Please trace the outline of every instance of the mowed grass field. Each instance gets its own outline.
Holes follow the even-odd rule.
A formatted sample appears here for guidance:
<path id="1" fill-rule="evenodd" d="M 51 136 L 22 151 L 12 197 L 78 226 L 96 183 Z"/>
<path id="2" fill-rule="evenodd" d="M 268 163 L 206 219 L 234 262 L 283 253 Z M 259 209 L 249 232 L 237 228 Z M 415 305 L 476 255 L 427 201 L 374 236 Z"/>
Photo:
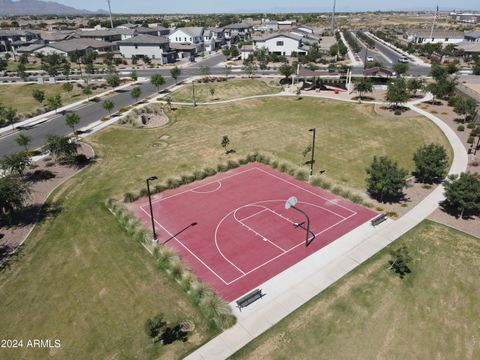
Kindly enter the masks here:
<path id="1" fill-rule="evenodd" d="M 210 83 L 195 83 L 195 96 L 197 102 L 206 102 L 232 99 L 258 95 L 262 95 L 278 93 L 281 89 L 276 80 L 270 80 L 268 84 L 262 80 L 230 80 L 226 82 Z M 171 96 L 172 101 L 177 102 L 193 102 L 192 84 L 189 84 L 172 93 Z M 216 90 L 212 96 L 211 89 Z"/>
<path id="2" fill-rule="evenodd" d="M 480 244 L 479 239 L 445 226 L 429 221 L 425 221 L 401 238 L 283 320 L 253 341 L 231 358 L 236 359 L 435 359 L 442 360 L 461 359 L 480 359 L 480 328 L 477 323 L 480 316 L 480 288 L 477 283 L 480 276 Z M 402 280 L 389 268 L 390 251 L 403 245 L 407 246 L 413 259 L 410 266 L 412 272 Z"/>
<path id="3" fill-rule="evenodd" d="M 53 95 L 60 94 L 62 97 L 62 101 L 64 105 L 85 99 L 87 98 L 75 84 L 73 90 L 69 93 L 63 90 L 62 85 L 64 83 L 59 83 L 55 84 L 4 84 L 0 85 L 0 103 L 6 106 L 11 106 L 17 109 L 18 114 L 30 112 L 42 106 L 32 97 L 32 91 L 36 88 L 45 92 L 45 98 Z M 92 93 L 94 94 L 102 91 L 100 88 Z"/>
<path id="4" fill-rule="evenodd" d="M 160 181 L 229 160 L 220 145 L 222 135 L 229 134 L 233 148 L 241 155 L 260 150 L 299 164 L 304 160 L 301 153 L 310 140 L 308 128 L 314 126 L 319 128 L 317 169 L 326 168 L 330 177 L 353 187 L 363 188 L 364 168 L 374 154 L 386 154 L 411 167 L 410 158 L 415 148 L 425 142 L 446 143 L 439 130 L 426 120 L 419 118 L 393 120 L 378 117 L 369 106 L 310 99 L 276 98 L 246 101 L 236 104 L 181 108 L 168 112 L 171 122 L 163 128 L 150 130 L 112 126 L 89 138 L 98 155 L 97 162 L 70 180 L 51 199 L 62 211 L 36 228 L 23 249 L 19 259 L 0 275 L 0 302 L 2 306 L 2 337 L 8 339 L 57 338 L 62 341 L 62 348 L 54 350 L 1 350 L 1 359 L 36 359 L 54 355 L 58 358 L 115 359 L 146 358 L 181 358 L 215 334 L 178 288 L 157 268 L 151 256 L 121 230 L 115 219 L 103 206 L 105 198 L 144 188 L 147 176 L 157 175 Z M 164 347 L 152 345 L 143 330 L 144 320 L 162 312 L 170 322 L 191 319 L 197 326 L 187 343 L 176 343 Z"/>

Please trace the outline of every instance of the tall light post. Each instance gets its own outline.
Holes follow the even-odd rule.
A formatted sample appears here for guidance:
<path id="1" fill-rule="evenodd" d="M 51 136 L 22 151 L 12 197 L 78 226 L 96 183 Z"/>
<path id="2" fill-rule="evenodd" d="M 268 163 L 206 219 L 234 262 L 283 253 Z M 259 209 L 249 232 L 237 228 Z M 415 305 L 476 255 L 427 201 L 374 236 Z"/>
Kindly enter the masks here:
<path id="1" fill-rule="evenodd" d="M 195 91 L 195 82 L 196 81 L 192 80 L 192 90 L 193 104 L 194 108 L 196 106 Z"/>
<path id="2" fill-rule="evenodd" d="M 112 13 L 111 9 L 110 0 L 107 0 L 109 10 L 109 14 L 110 18 L 111 28 L 113 29 L 114 26 L 113 25 Z"/>
<path id="3" fill-rule="evenodd" d="M 316 128 L 313 128 L 308 130 L 313 133 L 312 146 L 312 155 L 310 163 L 310 179 L 313 175 L 314 160 L 315 146 L 316 132 Z"/>
<path id="4" fill-rule="evenodd" d="M 150 181 L 153 181 L 158 179 L 157 176 L 152 176 L 146 179 L 147 188 L 147 192 L 149 200 L 149 204 L 151 221 L 153 237 L 153 241 L 156 241 L 157 239 L 157 234 L 156 234 L 154 218 L 152 202 L 151 197 L 150 185 Z"/>
<path id="5" fill-rule="evenodd" d="M 333 5 L 332 15 L 331 24 L 332 35 L 336 34 L 335 33 L 335 20 L 336 4 L 336 0 L 334 0 Z"/>

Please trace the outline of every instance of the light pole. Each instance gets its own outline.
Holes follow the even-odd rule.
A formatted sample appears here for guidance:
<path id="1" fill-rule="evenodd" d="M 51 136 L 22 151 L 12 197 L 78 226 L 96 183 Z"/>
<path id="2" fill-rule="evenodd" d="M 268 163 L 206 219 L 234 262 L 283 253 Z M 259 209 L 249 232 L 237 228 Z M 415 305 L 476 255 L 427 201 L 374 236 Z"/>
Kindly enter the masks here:
<path id="1" fill-rule="evenodd" d="M 314 176 L 313 175 L 314 158 L 315 146 L 316 132 L 316 128 L 313 128 L 308 130 L 313 133 L 312 146 L 312 155 L 310 165 L 310 177 Z"/>
<path id="2" fill-rule="evenodd" d="M 150 213 L 152 229 L 153 237 L 153 241 L 155 241 L 157 240 L 157 236 L 155 228 L 155 224 L 154 219 L 153 210 L 151 198 L 150 185 L 150 181 L 153 181 L 158 179 L 157 176 L 152 176 L 146 179 L 147 188 L 147 192 L 149 200 Z"/>
<path id="3" fill-rule="evenodd" d="M 192 92 L 193 100 L 193 104 L 194 108 L 196 106 L 195 91 L 195 82 L 193 79 L 192 84 Z"/>
<path id="4" fill-rule="evenodd" d="M 311 239 L 309 241 L 310 229 L 310 219 L 306 212 L 296 207 L 298 201 L 296 197 L 292 196 L 286 201 L 285 205 L 285 209 L 293 209 L 303 214 L 305 217 L 307 221 L 306 236 L 306 246 L 308 247 L 311 242 L 315 239 L 315 234 L 311 234 L 313 235 Z M 302 225 L 300 224 L 296 224 L 295 227 L 299 227 Z"/>

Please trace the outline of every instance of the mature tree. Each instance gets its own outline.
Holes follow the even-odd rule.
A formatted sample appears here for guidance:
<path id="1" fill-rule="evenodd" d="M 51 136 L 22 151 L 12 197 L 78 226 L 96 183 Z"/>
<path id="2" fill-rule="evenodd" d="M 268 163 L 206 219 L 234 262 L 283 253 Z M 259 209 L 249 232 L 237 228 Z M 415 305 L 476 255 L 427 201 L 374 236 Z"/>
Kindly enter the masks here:
<path id="1" fill-rule="evenodd" d="M 422 146 L 418 148 L 414 155 L 413 159 L 415 163 L 415 169 L 414 174 L 421 182 L 430 183 L 441 181 L 445 177 L 448 167 L 448 158 L 446 150 L 442 145 L 432 143 L 432 144 Z"/>
<path id="2" fill-rule="evenodd" d="M 68 79 L 71 73 L 71 66 L 69 62 L 67 61 L 65 61 L 62 66 L 62 74 Z"/>
<path id="3" fill-rule="evenodd" d="M 27 75 L 25 64 L 19 63 L 17 66 L 17 76 L 21 78 L 22 78 L 23 81 L 26 81 L 28 78 L 28 73 Z"/>
<path id="4" fill-rule="evenodd" d="M 8 224 L 12 223 L 15 213 L 23 208 L 27 199 L 29 198 L 31 192 L 30 187 L 30 183 L 22 181 L 21 179 L 15 176 L 9 175 L 0 178 L 0 209 L 2 222 Z"/>
<path id="5" fill-rule="evenodd" d="M 230 48 L 230 56 L 233 58 L 239 57 L 240 53 L 238 49 L 235 45 L 232 45 Z"/>
<path id="6" fill-rule="evenodd" d="M 113 101 L 111 100 L 106 100 L 102 103 L 102 107 L 110 114 L 111 114 L 111 110 L 113 109 L 115 105 Z"/>
<path id="7" fill-rule="evenodd" d="M 445 203 L 446 206 L 460 212 L 460 216 L 463 217 L 464 213 L 470 214 L 470 213 L 474 214 L 480 212 L 480 174 L 470 173 L 461 173 L 460 176 L 456 175 L 451 175 L 444 181 L 445 195 L 446 198 Z"/>
<path id="8" fill-rule="evenodd" d="M 120 79 L 118 75 L 114 73 L 110 73 L 112 74 L 107 75 L 105 79 L 108 84 L 113 88 L 115 88 L 119 86 L 120 84 Z"/>
<path id="9" fill-rule="evenodd" d="M 151 338 L 153 343 L 154 342 L 158 340 L 161 335 L 165 330 L 167 327 L 167 323 L 164 319 L 164 318 L 163 314 L 161 314 L 156 316 L 151 319 L 147 319 L 144 325 L 144 329 L 147 335 Z"/>
<path id="10" fill-rule="evenodd" d="M 163 76 L 160 74 L 156 74 L 152 75 L 150 80 L 151 84 L 157 88 L 157 92 L 161 91 L 160 90 L 160 86 L 164 85 L 165 84 L 165 80 Z"/>
<path id="11" fill-rule="evenodd" d="M 225 78 L 228 78 L 229 76 L 232 72 L 232 66 L 228 65 L 225 65 L 224 70 Z"/>
<path id="12" fill-rule="evenodd" d="M 25 152 L 27 152 L 29 151 L 28 147 L 31 140 L 31 137 L 22 133 L 18 135 L 15 140 L 18 145 L 22 147 L 24 147 Z"/>
<path id="13" fill-rule="evenodd" d="M 14 124 L 16 119 L 17 111 L 15 108 L 11 107 L 6 107 L 4 108 L 0 108 L 0 119 L 2 123 L 7 123 L 11 125 L 12 125 L 12 129 L 14 128 Z"/>
<path id="14" fill-rule="evenodd" d="M 442 79 L 447 77 L 448 74 L 445 68 L 439 64 L 435 62 L 433 62 L 431 67 L 430 76 L 431 76 L 436 80 Z"/>
<path id="15" fill-rule="evenodd" d="M 24 53 L 25 54 L 22 54 L 19 58 L 19 63 L 25 65 L 29 63 L 28 59 L 28 55 Z"/>
<path id="16" fill-rule="evenodd" d="M 137 71 L 136 70 L 132 70 L 130 74 L 130 77 L 132 81 L 136 82 L 138 79 Z"/>
<path id="17" fill-rule="evenodd" d="M 458 61 L 454 61 L 454 62 L 449 63 L 446 70 L 448 74 L 454 74 L 458 72 L 459 70 L 459 63 Z"/>
<path id="18" fill-rule="evenodd" d="M 395 72 L 399 75 L 403 75 L 407 73 L 409 69 L 409 64 L 407 63 L 396 63 L 393 67 L 394 72 Z"/>
<path id="19" fill-rule="evenodd" d="M 44 151 L 50 152 L 50 154 L 58 160 L 70 160 L 77 155 L 78 144 L 71 138 L 67 136 L 55 135 L 48 135 L 46 143 L 43 147 Z"/>
<path id="20" fill-rule="evenodd" d="M 83 88 L 82 93 L 87 96 L 87 100 L 91 99 L 90 98 L 91 93 L 92 95 L 92 90 L 90 86 L 85 86 L 87 87 Z"/>
<path id="21" fill-rule="evenodd" d="M 178 78 L 181 74 L 181 70 L 177 65 L 170 70 L 171 77 L 175 80 L 175 84 L 176 83 L 178 82 Z"/>
<path id="22" fill-rule="evenodd" d="M 221 145 L 224 149 L 226 154 L 228 154 L 228 152 L 227 147 L 228 147 L 230 143 L 230 139 L 229 139 L 228 135 L 224 135 L 221 142 Z"/>
<path id="23" fill-rule="evenodd" d="M 455 90 L 457 80 L 455 79 L 451 79 L 445 76 L 436 80 L 435 82 L 430 83 L 427 87 L 428 90 L 437 98 L 444 98 Z"/>
<path id="24" fill-rule="evenodd" d="M 407 102 L 409 98 L 409 92 L 408 92 L 405 79 L 399 78 L 389 83 L 387 87 L 387 92 L 385 98 L 386 101 L 395 105 L 397 109 L 399 104 Z"/>
<path id="25" fill-rule="evenodd" d="M 15 153 L 4 155 L 0 160 L 0 166 L 2 170 L 8 174 L 18 175 L 22 175 L 24 171 L 31 163 L 31 159 L 26 151 L 23 151 Z"/>
<path id="26" fill-rule="evenodd" d="M 425 83 L 423 79 L 416 78 L 412 78 L 407 80 L 407 88 L 410 94 L 410 96 L 416 96 L 417 92 L 425 88 Z"/>
<path id="27" fill-rule="evenodd" d="M 289 79 L 291 75 L 293 75 L 295 71 L 294 67 L 288 64 L 282 64 L 279 68 L 279 73 L 284 76 L 287 81 Z"/>
<path id="28" fill-rule="evenodd" d="M 55 95 L 53 95 L 46 98 L 47 103 L 50 110 L 55 110 L 55 113 L 62 105 L 62 101 L 60 93 Z"/>
<path id="29" fill-rule="evenodd" d="M 373 85 L 370 79 L 363 77 L 354 83 L 354 89 L 358 94 L 359 100 L 362 99 L 364 94 L 368 92 L 368 93 L 372 93 L 373 91 Z"/>
<path id="30" fill-rule="evenodd" d="M 65 121 L 68 127 L 69 126 L 71 128 L 73 133 L 75 134 L 75 128 L 80 122 L 80 117 L 77 113 L 73 112 L 69 112 L 65 117 Z"/>
<path id="31" fill-rule="evenodd" d="M 257 66 L 252 62 L 250 62 L 246 64 L 242 67 L 242 69 L 249 77 L 253 77 L 257 69 Z"/>
<path id="32" fill-rule="evenodd" d="M 339 49 L 338 44 L 334 44 L 330 46 L 329 51 L 330 56 L 333 56 L 331 57 L 338 55 L 338 53 Z"/>
<path id="33" fill-rule="evenodd" d="M 37 89 L 34 89 L 32 92 L 32 96 L 35 100 L 41 104 L 42 104 L 45 99 L 45 92 L 41 90 Z"/>
<path id="34" fill-rule="evenodd" d="M 384 156 L 378 157 L 375 156 L 371 165 L 366 171 L 368 175 L 367 180 L 367 190 L 372 197 L 382 202 L 385 200 L 393 200 L 401 196 L 404 188 L 407 184 L 406 181 L 407 171 L 398 167 L 397 163 Z"/>
<path id="35" fill-rule="evenodd" d="M 65 82 L 64 84 L 63 82 L 62 89 L 68 93 L 70 93 L 73 89 L 73 84 L 69 82 Z"/>
<path id="36" fill-rule="evenodd" d="M 142 92 L 140 87 L 135 87 L 131 90 L 131 94 L 130 92 L 132 98 L 136 100 L 134 101 L 138 101 L 138 98 L 141 96 Z"/>

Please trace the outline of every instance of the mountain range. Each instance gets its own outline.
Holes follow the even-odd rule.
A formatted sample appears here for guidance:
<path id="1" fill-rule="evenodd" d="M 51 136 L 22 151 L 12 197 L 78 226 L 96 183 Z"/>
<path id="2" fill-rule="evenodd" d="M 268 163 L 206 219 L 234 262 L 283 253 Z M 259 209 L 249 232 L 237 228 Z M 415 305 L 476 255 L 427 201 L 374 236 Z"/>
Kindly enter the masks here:
<path id="1" fill-rule="evenodd" d="M 16 1 L 8 0 L 0 0 L 0 16 L 36 15 L 76 15 L 93 14 L 94 12 L 82 9 L 78 9 L 64 5 L 51 1 L 29 0 L 20 0 Z M 100 10 L 96 13 L 105 12 Z"/>

